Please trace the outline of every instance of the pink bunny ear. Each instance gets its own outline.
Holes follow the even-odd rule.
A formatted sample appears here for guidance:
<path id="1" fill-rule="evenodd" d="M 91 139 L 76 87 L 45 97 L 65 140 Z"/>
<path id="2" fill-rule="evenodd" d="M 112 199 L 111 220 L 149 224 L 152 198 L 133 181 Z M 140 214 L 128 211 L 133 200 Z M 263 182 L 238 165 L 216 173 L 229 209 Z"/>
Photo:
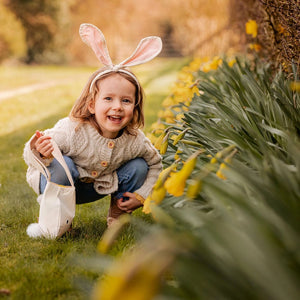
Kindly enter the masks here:
<path id="1" fill-rule="evenodd" d="M 84 23 L 80 25 L 80 27 L 79 32 L 80 36 L 84 43 L 85 43 L 90 47 L 91 47 L 94 52 L 99 60 L 106 66 L 111 66 L 113 65 L 107 48 L 106 41 L 102 32 L 95 26 L 91 24 Z"/>
<path id="2" fill-rule="evenodd" d="M 162 48 L 162 43 L 161 38 L 155 36 L 151 36 L 145 38 L 141 40 L 133 54 L 128 58 L 121 63 L 120 62 L 119 66 L 128 67 L 137 65 L 150 61 L 160 53 Z"/>

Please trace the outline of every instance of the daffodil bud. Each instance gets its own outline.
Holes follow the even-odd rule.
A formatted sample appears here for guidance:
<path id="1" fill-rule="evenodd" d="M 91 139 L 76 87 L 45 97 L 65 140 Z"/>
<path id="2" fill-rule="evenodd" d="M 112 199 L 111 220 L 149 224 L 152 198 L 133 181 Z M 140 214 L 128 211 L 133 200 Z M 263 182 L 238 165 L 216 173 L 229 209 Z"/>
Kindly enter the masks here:
<path id="1" fill-rule="evenodd" d="M 191 199 L 194 199 L 198 194 L 201 190 L 202 186 L 202 181 L 200 180 L 193 179 L 189 185 L 188 184 L 187 193 L 187 197 Z"/>
<path id="2" fill-rule="evenodd" d="M 151 212 L 151 206 L 152 202 L 154 205 L 154 201 L 152 199 L 150 195 L 149 197 L 147 197 L 144 203 L 143 207 L 142 212 L 146 214 L 150 214 Z"/>
<path id="3" fill-rule="evenodd" d="M 160 204 L 163 200 L 164 199 L 166 194 L 166 190 L 164 186 L 163 186 L 158 189 L 154 189 L 151 194 L 151 196 L 152 200 L 156 203 L 154 204 Z"/>
<path id="4" fill-rule="evenodd" d="M 210 161 L 211 164 L 213 164 L 217 163 L 217 160 L 214 156 Z"/>
<path id="5" fill-rule="evenodd" d="M 175 160 L 179 160 L 180 158 L 179 154 L 183 152 L 182 151 L 178 149 L 175 154 L 174 157 Z"/>
<path id="6" fill-rule="evenodd" d="M 166 135 L 166 131 L 164 131 L 157 139 L 154 145 L 154 147 L 158 150 L 159 150 L 162 144 L 162 142 L 164 138 Z"/>
<path id="7" fill-rule="evenodd" d="M 166 153 L 168 146 L 168 139 L 170 132 L 168 132 L 166 136 L 164 138 L 161 145 L 160 150 L 160 154 L 162 155 Z"/>
<path id="8" fill-rule="evenodd" d="M 226 155 L 237 146 L 233 145 L 231 145 L 227 147 L 216 153 L 215 157 L 213 157 L 210 161 L 211 164 L 213 164 L 217 163 L 218 159 L 220 159 Z"/>
<path id="9" fill-rule="evenodd" d="M 178 135 L 174 140 L 173 143 L 173 145 L 175 145 L 183 138 L 186 133 L 190 128 L 187 128 L 179 134 Z"/>
<path id="10" fill-rule="evenodd" d="M 237 149 L 235 149 L 225 158 L 223 163 L 221 163 L 219 169 L 216 173 L 217 176 L 222 179 L 225 180 L 227 179 L 225 175 L 222 173 L 222 169 L 223 170 L 228 168 L 228 164 L 230 163 L 233 156 L 237 151 Z"/>
<path id="11" fill-rule="evenodd" d="M 185 144 L 198 147 L 202 147 L 203 145 L 199 143 L 194 141 L 181 139 L 181 142 Z"/>
<path id="12" fill-rule="evenodd" d="M 184 190 L 187 178 L 188 178 L 194 169 L 197 161 L 197 157 L 201 152 L 202 154 L 203 150 L 199 150 L 192 155 L 190 157 L 179 172 L 175 173 L 172 173 L 165 183 L 165 187 L 169 194 L 170 194 L 176 197 L 181 196 L 184 192 Z"/>
<path id="13" fill-rule="evenodd" d="M 221 168 L 216 172 L 216 176 L 220 178 L 221 179 L 226 180 L 227 179 L 223 173 L 222 172 Z"/>
<path id="14" fill-rule="evenodd" d="M 168 177 L 171 172 L 177 167 L 177 163 L 173 163 L 172 165 L 165 169 L 160 173 L 158 178 L 153 188 L 153 189 L 157 189 L 161 187 L 164 183 Z"/>

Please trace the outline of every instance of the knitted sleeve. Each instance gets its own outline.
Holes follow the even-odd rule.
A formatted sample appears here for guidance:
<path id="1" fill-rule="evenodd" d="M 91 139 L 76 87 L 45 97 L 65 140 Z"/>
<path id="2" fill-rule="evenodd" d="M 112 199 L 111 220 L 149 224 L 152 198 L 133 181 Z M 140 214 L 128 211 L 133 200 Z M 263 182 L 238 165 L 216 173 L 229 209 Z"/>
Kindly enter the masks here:
<path id="1" fill-rule="evenodd" d="M 134 192 L 146 199 L 150 193 L 162 169 L 162 159 L 159 153 L 158 152 L 147 137 L 143 134 L 138 138 L 138 142 L 140 143 L 141 151 L 141 155 L 140 157 L 144 158 L 148 165 L 149 169 L 146 179 L 143 185 L 137 190 Z"/>
<path id="2" fill-rule="evenodd" d="M 62 153 L 66 154 L 70 152 L 72 131 L 74 131 L 74 124 L 67 118 L 66 118 L 59 121 L 53 128 L 45 130 L 43 133 L 52 137 L 55 141 L 59 147 Z M 34 167 L 33 156 L 34 155 L 40 159 L 42 159 L 40 155 L 34 148 L 34 144 L 36 139 L 34 134 L 30 139 L 25 145 L 23 155 L 25 161 L 28 166 Z M 47 166 L 51 161 L 51 159 L 43 159 L 43 163 Z"/>

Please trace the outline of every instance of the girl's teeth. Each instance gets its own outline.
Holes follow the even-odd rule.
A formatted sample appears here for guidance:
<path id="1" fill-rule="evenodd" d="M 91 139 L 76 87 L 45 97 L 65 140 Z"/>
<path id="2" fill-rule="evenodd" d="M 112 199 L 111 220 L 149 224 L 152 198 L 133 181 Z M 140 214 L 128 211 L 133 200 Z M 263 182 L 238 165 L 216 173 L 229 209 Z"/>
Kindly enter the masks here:
<path id="1" fill-rule="evenodd" d="M 108 118 L 115 120 L 120 120 L 121 118 L 122 117 L 117 117 L 111 116 Z"/>

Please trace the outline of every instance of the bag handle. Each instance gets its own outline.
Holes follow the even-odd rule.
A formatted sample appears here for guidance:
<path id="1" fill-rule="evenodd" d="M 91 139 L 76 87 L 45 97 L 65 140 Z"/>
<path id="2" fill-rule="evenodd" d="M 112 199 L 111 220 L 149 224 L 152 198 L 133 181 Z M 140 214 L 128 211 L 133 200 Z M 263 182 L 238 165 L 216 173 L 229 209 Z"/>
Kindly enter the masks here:
<path id="1" fill-rule="evenodd" d="M 52 154 L 54 158 L 58 161 L 63 168 L 67 176 L 69 181 L 74 188 L 74 182 L 68 167 L 58 146 L 54 140 L 52 138 L 52 141 L 51 141 L 54 148 L 54 149 L 51 154 Z M 49 171 L 45 165 L 34 155 L 33 156 L 37 164 L 36 166 L 38 170 L 46 177 L 47 181 L 50 181 L 51 177 L 51 175 Z"/>
<path id="2" fill-rule="evenodd" d="M 61 165 L 64 169 L 69 180 L 72 186 L 74 187 L 74 184 L 73 179 L 70 172 L 68 167 L 59 148 L 57 144 L 52 140 L 52 141 L 54 149 L 52 153 L 52 154 Z"/>

